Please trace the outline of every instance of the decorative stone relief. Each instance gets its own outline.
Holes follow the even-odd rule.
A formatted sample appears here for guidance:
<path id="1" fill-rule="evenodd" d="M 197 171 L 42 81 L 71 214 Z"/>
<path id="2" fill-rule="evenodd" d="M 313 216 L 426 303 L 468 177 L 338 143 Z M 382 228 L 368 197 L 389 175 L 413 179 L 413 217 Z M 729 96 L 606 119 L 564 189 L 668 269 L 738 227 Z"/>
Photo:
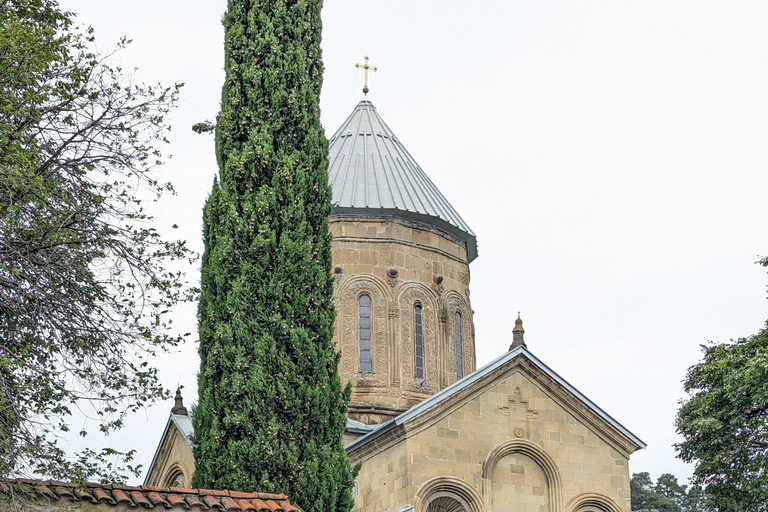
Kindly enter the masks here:
<path id="1" fill-rule="evenodd" d="M 373 276 L 366 276 L 362 278 L 357 278 L 351 283 L 344 286 L 341 298 L 342 312 L 342 318 L 339 347 L 341 351 L 341 371 L 342 381 L 347 380 L 364 387 L 377 386 L 386 386 L 388 377 L 388 353 L 387 340 L 388 302 L 386 296 L 375 282 Z M 371 338 L 372 346 L 373 372 L 358 373 L 358 336 L 359 296 L 365 293 L 371 297 L 371 315 L 372 329 Z"/>
<path id="2" fill-rule="evenodd" d="M 520 387 L 516 387 L 515 391 L 508 399 L 508 406 L 498 407 L 499 414 L 509 417 L 509 423 L 510 433 L 518 438 L 525 436 L 530 437 L 531 426 L 530 421 L 539 417 L 539 412 L 529 407 L 529 401 L 523 397 Z"/>
<path id="3" fill-rule="evenodd" d="M 406 389 L 414 392 L 433 394 L 439 390 L 438 381 L 438 372 L 436 326 L 436 310 L 432 298 L 425 289 L 420 286 L 409 286 L 400 297 L 400 303 L 403 314 L 401 320 L 401 358 L 402 376 Z M 424 379 L 416 379 L 414 368 L 413 309 L 418 301 L 422 306 L 422 324 L 424 340 Z"/>

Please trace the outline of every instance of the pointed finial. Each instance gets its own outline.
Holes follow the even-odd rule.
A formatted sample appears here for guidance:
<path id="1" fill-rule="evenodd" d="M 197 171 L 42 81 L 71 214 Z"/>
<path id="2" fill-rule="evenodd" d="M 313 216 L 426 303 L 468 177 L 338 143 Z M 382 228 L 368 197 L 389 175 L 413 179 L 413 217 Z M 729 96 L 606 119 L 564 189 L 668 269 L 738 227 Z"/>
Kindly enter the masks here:
<path id="1" fill-rule="evenodd" d="M 510 351 L 514 349 L 519 346 L 527 347 L 524 341 L 524 330 L 522 324 L 522 320 L 520 316 L 520 312 L 518 310 L 518 317 L 515 321 L 515 326 L 513 329 L 513 339 L 512 343 L 509 348 Z"/>
<path id="2" fill-rule="evenodd" d="M 364 64 L 362 65 L 358 63 L 354 64 L 356 68 L 363 68 L 365 72 L 364 84 L 363 91 L 365 96 L 369 92 L 368 83 L 368 71 L 371 70 L 375 72 L 378 70 L 376 66 L 369 66 L 368 61 L 369 63 L 369 56 L 366 55 L 364 58 Z"/>
<path id="3" fill-rule="evenodd" d="M 183 415 L 188 415 L 188 411 L 183 404 L 183 399 L 181 393 L 181 386 L 178 386 L 176 391 L 175 400 L 175 404 L 171 411 L 172 414 Z"/>

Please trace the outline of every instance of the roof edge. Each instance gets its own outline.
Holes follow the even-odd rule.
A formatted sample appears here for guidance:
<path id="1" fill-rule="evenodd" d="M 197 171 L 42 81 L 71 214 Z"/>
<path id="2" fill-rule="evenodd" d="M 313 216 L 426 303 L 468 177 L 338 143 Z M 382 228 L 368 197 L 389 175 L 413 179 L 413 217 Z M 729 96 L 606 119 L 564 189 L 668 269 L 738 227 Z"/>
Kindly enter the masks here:
<path id="1" fill-rule="evenodd" d="M 503 365 L 507 362 L 521 355 L 533 363 L 551 378 L 580 400 L 600 417 L 632 442 L 640 449 L 646 448 L 647 444 L 608 414 L 534 355 L 525 346 L 520 346 L 508 352 L 421 402 L 415 405 L 407 411 L 383 424 L 377 429 L 353 441 L 345 446 L 345 450 L 349 453 L 367 444 L 397 426 L 401 425 L 473 384 Z"/>
<path id="2" fill-rule="evenodd" d="M 478 257 L 478 249 L 476 237 L 475 233 L 465 231 L 441 218 L 423 213 L 392 208 L 340 207 L 342 206 L 333 206 L 330 216 L 355 215 L 365 217 L 393 217 L 421 223 L 433 227 L 450 235 L 456 238 L 465 244 L 467 251 L 467 260 L 469 264 Z"/>

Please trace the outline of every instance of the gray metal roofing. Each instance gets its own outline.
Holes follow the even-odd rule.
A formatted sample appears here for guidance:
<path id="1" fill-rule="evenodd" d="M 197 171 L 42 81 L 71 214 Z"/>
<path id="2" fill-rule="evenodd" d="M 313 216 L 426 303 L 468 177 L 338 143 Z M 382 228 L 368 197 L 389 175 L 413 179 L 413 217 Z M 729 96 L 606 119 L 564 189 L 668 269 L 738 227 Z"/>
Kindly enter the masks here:
<path id="1" fill-rule="evenodd" d="M 518 346 L 513 350 L 506 353 L 477 370 L 412 407 L 398 416 L 380 425 L 377 429 L 350 442 L 344 448 L 348 453 L 364 445 L 445 400 L 454 394 L 474 383 L 516 357 L 522 355 L 532 362 L 546 374 L 561 385 L 599 416 L 633 442 L 641 449 L 647 447 L 645 443 L 589 399 L 535 356 L 525 346 Z"/>
<path id="2" fill-rule="evenodd" d="M 329 141 L 329 181 L 332 188 L 334 208 L 332 214 L 391 215 L 430 224 L 455 236 L 467 244 L 468 258 L 471 262 L 477 255 L 476 236 L 466 223 L 432 182 L 388 126 L 383 121 L 370 101 L 362 100 Z"/>

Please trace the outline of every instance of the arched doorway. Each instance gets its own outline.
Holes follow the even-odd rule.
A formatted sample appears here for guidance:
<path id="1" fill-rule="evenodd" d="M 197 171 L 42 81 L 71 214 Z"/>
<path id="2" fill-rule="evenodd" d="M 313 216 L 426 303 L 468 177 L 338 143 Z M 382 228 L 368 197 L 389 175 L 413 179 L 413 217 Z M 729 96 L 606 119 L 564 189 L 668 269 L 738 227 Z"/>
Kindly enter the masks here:
<path id="1" fill-rule="evenodd" d="M 469 512 L 459 500 L 449 496 L 440 496 L 430 501 L 428 506 L 425 512 Z"/>

